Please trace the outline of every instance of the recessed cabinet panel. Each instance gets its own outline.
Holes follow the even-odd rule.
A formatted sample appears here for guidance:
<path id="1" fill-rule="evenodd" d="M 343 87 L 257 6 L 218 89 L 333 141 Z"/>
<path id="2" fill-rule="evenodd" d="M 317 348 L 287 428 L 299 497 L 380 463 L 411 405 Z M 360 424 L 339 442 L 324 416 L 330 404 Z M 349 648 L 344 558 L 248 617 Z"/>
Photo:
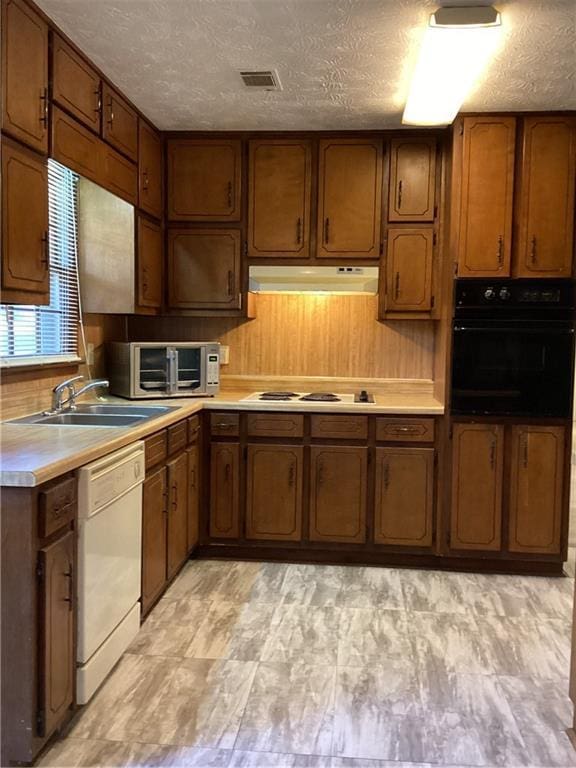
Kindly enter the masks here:
<path id="1" fill-rule="evenodd" d="M 379 140 L 357 138 L 359 139 L 329 139 L 320 141 L 317 256 L 327 258 L 378 258 L 380 249 L 381 195 L 382 187 L 382 144 Z"/>
<path id="2" fill-rule="evenodd" d="M 391 148 L 388 220 L 394 222 L 405 221 L 433 221 L 435 205 L 436 139 L 414 138 L 403 138 L 391 140 Z"/>
<path id="3" fill-rule="evenodd" d="M 240 233 L 236 230 L 169 230 L 168 247 L 168 284 L 169 306 L 178 309 L 236 309 L 240 307 Z"/>
<path id="4" fill-rule="evenodd" d="M 399 546 L 428 547 L 432 545 L 433 529 L 434 462 L 434 450 L 430 448 L 376 448 L 376 473 L 375 528 L 374 539 L 376 543 Z"/>
<path id="5" fill-rule="evenodd" d="M 47 169 L 46 159 L 15 143 L 2 141 L 2 279 L 3 301 L 7 303 L 49 304 L 48 190 Z"/>
<path id="6" fill-rule="evenodd" d="M 167 473 L 166 466 L 162 467 L 146 477 L 143 488 L 142 558 L 142 612 L 146 613 L 163 589 L 166 582 L 167 574 Z"/>
<path id="7" fill-rule="evenodd" d="M 206 140 L 184 139 L 168 141 L 168 167 L 167 171 L 168 189 L 168 219 L 179 221 L 239 221 L 241 216 L 240 200 L 241 192 L 241 142 L 237 140 Z"/>
<path id="8" fill-rule="evenodd" d="M 81 175 L 95 182 L 100 184 L 101 164 L 101 143 L 97 136 L 92 133 L 79 123 L 57 107 L 52 107 L 52 129 L 51 154 L 55 160 Z"/>
<path id="9" fill-rule="evenodd" d="M 188 458 L 186 452 L 183 452 L 167 463 L 168 477 L 168 519 L 167 534 L 168 538 L 167 551 L 167 575 L 169 579 L 173 576 L 187 558 L 188 552 L 187 532 L 188 518 Z"/>
<path id="10" fill-rule="evenodd" d="M 302 495 L 303 451 L 302 446 L 248 445 L 246 529 L 246 538 L 251 539 L 298 541 L 301 537 Z"/>
<path id="11" fill-rule="evenodd" d="M 455 549 L 499 551 L 501 540 L 504 427 L 500 425 L 484 424 L 454 424 L 453 431 L 451 537 L 450 546 Z"/>
<path id="12" fill-rule="evenodd" d="M 413 229 L 389 228 L 388 235 L 386 278 L 387 282 L 386 299 L 386 307 L 388 311 L 429 311 L 432 307 L 433 242 L 433 231 L 429 229 Z"/>
<path id="13" fill-rule="evenodd" d="M 48 147 L 48 26 L 36 12 L 23 0 L 3 0 L 2 5 L 2 105 L 3 112 L 2 130 L 36 150 L 46 154 Z"/>
<path id="14" fill-rule="evenodd" d="M 199 540 L 199 523 L 200 501 L 200 472 L 199 459 L 200 453 L 198 444 L 195 444 L 187 449 L 188 465 L 188 512 L 187 535 L 187 546 L 189 553 L 195 548 Z"/>
<path id="15" fill-rule="evenodd" d="M 139 190 L 138 201 L 139 207 L 159 220 L 162 216 L 162 205 L 163 201 L 162 188 L 162 142 L 158 133 L 143 120 L 139 120 Z"/>
<path id="16" fill-rule="evenodd" d="M 248 255 L 253 257 L 278 256 L 308 258 L 309 252 L 311 173 L 311 144 L 306 140 L 255 140 L 250 142 L 249 171 L 249 194 Z"/>
<path id="17" fill-rule="evenodd" d="M 210 478 L 210 536 L 216 538 L 237 538 L 239 534 L 239 479 L 240 449 L 238 443 L 213 443 L 211 447 Z"/>
<path id="18" fill-rule="evenodd" d="M 160 308 L 162 304 L 162 232 L 160 226 L 142 216 L 138 216 L 137 267 L 137 302 L 139 306 L 150 308 Z"/>
<path id="19" fill-rule="evenodd" d="M 84 58 L 80 55 L 58 35 L 54 34 L 52 40 L 53 85 L 52 90 L 52 97 L 54 101 L 69 112 L 78 120 L 96 132 L 100 132 L 101 100 L 100 77 Z"/>
<path id="20" fill-rule="evenodd" d="M 510 117 L 477 116 L 463 119 L 460 219 L 455 225 L 458 229 L 458 276 L 463 277 L 505 277 L 510 275 L 515 138 L 516 120 Z"/>
<path id="21" fill-rule="evenodd" d="M 563 427 L 543 426 L 511 426 L 512 452 L 510 487 L 510 530 L 509 548 L 511 552 L 542 553 L 556 554 L 560 552 L 561 536 L 563 481 L 565 446 L 565 431 Z"/>
<path id="22" fill-rule="evenodd" d="M 120 95 L 106 83 L 102 85 L 102 107 L 103 111 L 102 122 L 102 137 L 118 150 L 132 160 L 136 162 L 138 158 L 138 118 L 136 113 Z"/>
<path id="23" fill-rule="evenodd" d="M 366 508 L 367 462 L 368 449 L 364 447 L 340 446 L 313 446 L 311 450 L 310 485 L 310 539 L 314 541 L 326 541 L 348 543 L 363 543 L 366 538 Z"/>
<path id="24" fill-rule="evenodd" d="M 572 272 L 574 245 L 574 211 L 576 176 L 576 120 L 572 117 L 543 116 L 527 118 L 523 120 L 523 139 L 518 212 L 518 241 L 514 274 L 520 277 L 570 277 Z"/>

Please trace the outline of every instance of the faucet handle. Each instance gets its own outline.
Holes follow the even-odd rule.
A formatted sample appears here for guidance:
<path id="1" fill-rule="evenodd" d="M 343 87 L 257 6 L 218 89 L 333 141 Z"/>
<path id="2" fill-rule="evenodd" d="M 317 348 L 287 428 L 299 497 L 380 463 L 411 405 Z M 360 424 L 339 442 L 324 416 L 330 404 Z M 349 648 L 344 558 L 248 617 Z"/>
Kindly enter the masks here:
<path id="1" fill-rule="evenodd" d="M 52 391 L 56 394 L 66 388 L 71 388 L 74 382 L 79 381 L 84 379 L 84 375 L 78 375 L 73 377 L 72 377 L 61 382 L 54 387 Z"/>

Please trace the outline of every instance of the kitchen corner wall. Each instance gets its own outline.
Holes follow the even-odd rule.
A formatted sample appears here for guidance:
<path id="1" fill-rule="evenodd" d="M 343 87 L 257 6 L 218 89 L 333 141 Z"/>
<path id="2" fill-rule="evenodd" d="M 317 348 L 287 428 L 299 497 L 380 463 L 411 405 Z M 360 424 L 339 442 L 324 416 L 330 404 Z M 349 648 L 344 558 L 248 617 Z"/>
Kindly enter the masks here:
<path id="1" fill-rule="evenodd" d="M 154 341 L 218 341 L 230 347 L 230 363 L 221 370 L 224 375 L 275 376 L 310 376 L 346 378 L 433 379 L 434 325 L 432 321 L 396 321 L 388 323 L 377 322 L 377 298 L 372 296 L 261 294 L 255 297 L 256 319 L 229 318 L 157 317 L 132 316 L 127 319 L 129 340 Z"/>

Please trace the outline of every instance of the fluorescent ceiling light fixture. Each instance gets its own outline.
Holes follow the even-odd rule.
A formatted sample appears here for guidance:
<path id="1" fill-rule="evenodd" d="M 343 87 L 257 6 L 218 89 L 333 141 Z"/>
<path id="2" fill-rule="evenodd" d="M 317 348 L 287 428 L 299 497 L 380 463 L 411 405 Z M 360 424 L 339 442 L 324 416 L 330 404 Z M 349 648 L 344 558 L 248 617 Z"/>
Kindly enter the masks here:
<path id="1" fill-rule="evenodd" d="M 475 85 L 497 47 L 501 29 L 500 14 L 491 6 L 477 7 L 443 7 L 431 15 L 429 25 L 426 30 L 402 119 L 403 124 L 422 125 L 448 125 L 454 120 L 462 104 Z"/>

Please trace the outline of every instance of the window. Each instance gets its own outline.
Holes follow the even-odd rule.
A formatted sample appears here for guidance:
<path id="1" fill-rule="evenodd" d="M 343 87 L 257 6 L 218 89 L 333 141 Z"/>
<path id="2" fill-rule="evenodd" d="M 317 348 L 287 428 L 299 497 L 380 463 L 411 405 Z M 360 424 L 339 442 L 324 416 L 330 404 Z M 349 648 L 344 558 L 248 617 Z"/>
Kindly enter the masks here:
<path id="1" fill-rule="evenodd" d="M 50 304 L 45 306 L 19 305 L 0 305 L 0 361 L 3 366 L 78 360 L 78 321 L 79 317 L 77 263 L 77 175 L 49 158 L 48 163 L 50 289 Z"/>

